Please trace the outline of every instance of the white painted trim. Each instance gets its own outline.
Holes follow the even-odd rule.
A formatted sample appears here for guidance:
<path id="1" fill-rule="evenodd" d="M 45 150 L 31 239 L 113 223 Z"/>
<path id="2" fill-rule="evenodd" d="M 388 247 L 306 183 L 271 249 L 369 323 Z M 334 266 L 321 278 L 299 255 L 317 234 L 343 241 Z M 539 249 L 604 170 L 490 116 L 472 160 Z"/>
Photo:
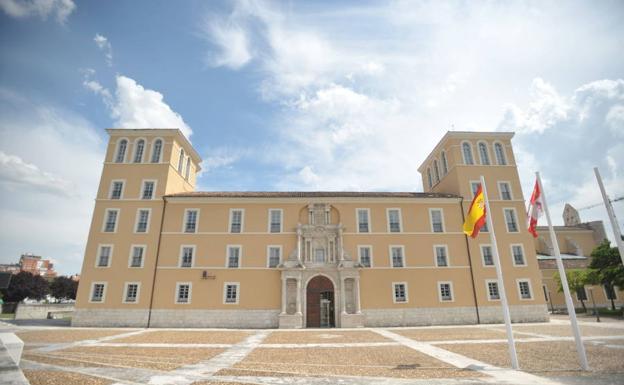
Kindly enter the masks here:
<path id="1" fill-rule="evenodd" d="M 437 210 L 440 211 L 441 222 L 442 226 L 442 233 L 446 233 L 444 214 L 444 210 L 441 208 L 437 208 L 433 207 L 435 208 L 430 208 L 428 209 L 429 213 L 430 225 L 431 232 L 435 234 L 440 234 L 440 232 L 435 232 L 434 230 L 433 223 L 432 212 Z"/>
<path id="2" fill-rule="evenodd" d="M 226 305 L 238 305 L 240 301 L 240 295 L 241 297 L 240 288 L 240 282 L 224 282 L 223 289 L 223 304 Z M 226 302 L 227 294 L 227 286 L 236 286 L 236 301 L 234 302 Z"/>
<path id="3" fill-rule="evenodd" d="M 145 244 L 131 244 L 130 247 L 128 262 L 128 268 L 134 269 L 143 268 L 144 266 L 147 253 L 147 245 Z M 139 247 L 143 248 L 142 256 L 141 261 L 141 266 L 132 266 L 132 262 L 133 252 L 135 247 Z"/>
<path id="4" fill-rule="evenodd" d="M 107 282 L 105 281 L 93 281 L 91 284 L 91 289 L 89 295 L 89 303 L 101 304 L 105 303 L 106 299 L 107 289 Z M 103 289 L 102 300 L 100 301 L 93 301 L 93 294 L 95 286 L 95 285 L 99 285 L 100 284 L 104 285 Z"/>
<path id="5" fill-rule="evenodd" d="M 433 253 L 434 261 L 433 265 L 437 267 L 447 268 L 451 266 L 450 259 L 450 257 L 448 249 L 448 245 L 444 244 L 434 244 L 433 247 Z M 437 248 L 443 248 L 445 249 L 446 261 L 447 265 L 446 266 L 442 266 L 438 265 L 437 254 Z"/>
<path id="6" fill-rule="evenodd" d="M 479 244 L 479 248 L 481 257 L 482 266 L 485 268 L 493 268 L 495 267 L 493 257 L 493 252 L 492 245 L 488 243 L 486 244 Z M 484 256 L 483 247 L 490 247 L 492 256 L 492 264 L 490 265 L 486 265 L 485 263 Z"/>
<path id="7" fill-rule="evenodd" d="M 485 282 L 486 296 L 488 300 L 488 301 L 495 302 L 500 302 L 501 293 L 501 289 L 499 285 L 498 284 L 498 280 L 496 279 L 486 279 Z M 489 288 L 488 284 L 491 283 L 489 282 L 496 283 L 498 291 L 499 297 L 498 299 L 492 299 L 490 295 Z"/>
<path id="8" fill-rule="evenodd" d="M 178 267 L 179 267 L 183 269 L 187 269 L 195 267 L 196 255 L 196 245 L 194 244 L 183 244 L 181 245 L 180 246 L 179 252 Z M 190 267 L 184 267 L 182 266 L 184 253 L 184 248 L 192 248 L 193 250 L 191 265 Z"/>
<path id="9" fill-rule="evenodd" d="M 175 304 L 186 305 L 191 304 L 192 294 L 192 282 L 176 282 L 175 290 L 174 295 L 174 302 Z M 183 285 L 189 285 L 188 301 L 186 302 L 178 302 L 178 298 L 179 288 Z"/>
<path id="10" fill-rule="evenodd" d="M 282 245 L 267 245 L 266 250 L 266 267 L 269 268 L 274 269 L 278 266 L 274 267 L 270 267 L 270 249 L 273 248 L 278 248 L 279 250 L 279 258 L 278 265 L 282 262 L 283 258 L 282 257 Z"/>
<path id="11" fill-rule="evenodd" d="M 356 208 L 355 210 L 356 222 L 355 229 L 355 233 L 362 234 L 368 234 L 372 233 L 372 228 L 370 208 Z M 359 225 L 359 214 L 360 210 L 368 212 L 367 213 L 367 221 L 368 219 L 367 227 L 368 231 L 366 232 L 360 232 Z"/>
<path id="12" fill-rule="evenodd" d="M 108 200 L 116 201 L 124 199 L 126 183 L 126 179 L 112 179 L 110 185 L 109 184 Z M 113 188 L 115 182 L 120 182 L 122 183 L 122 187 L 121 192 L 119 199 L 114 199 L 112 198 Z"/>
<path id="13" fill-rule="evenodd" d="M 438 281 L 437 284 L 438 298 L 440 303 L 450 303 L 455 302 L 455 299 L 453 285 L 452 281 Z M 441 285 L 443 284 L 449 284 L 450 290 L 451 299 L 449 300 L 443 299 L 441 293 Z"/>
<path id="14" fill-rule="evenodd" d="M 407 266 L 406 262 L 405 247 L 404 245 L 390 245 L 388 246 L 389 254 L 389 265 L 390 267 L 395 269 L 399 268 L 403 268 Z M 392 248 L 399 248 L 401 249 L 402 261 L 402 265 L 404 266 L 398 267 L 394 267 L 393 262 Z"/>
<path id="15" fill-rule="evenodd" d="M 530 301 L 534 299 L 534 293 L 532 288 L 531 281 L 529 278 L 518 278 L 514 281 L 516 281 L 516 288 L 518 296 L 519 301 Z M 528 285 L 529 292 L 530 296 L 530 298 L 522 298 L 522 297 L 520 289 L 520 283 L 525 281 Z"/>
<path id="16" fill-rule="evenodd" d="M 154 200 L 156 199 L 156 192 L 158 184 L 158 180 L 156 179 L 143 179 L 141 182 L 139 194 L 139 200 L 145 201 Z M 145 183 L 148 182 L 153 182 L 154 184 L 152 195 L 152 199 L 143 199 L 143 193 L 145 189 Z"/>
<path id="17" fill-rule="evenodd" d="M 227 230 L 229 234 L 240 234 L 244 233 L 245 212 L 245 209 L 241 208 L 230 208 L 229 211 L 229 221 Z M 240 231 L 241 232 L 237 233 L 232 232 L 232 216 L 234 211 L 241 211 L 241 226 Z"/>
<path id="18" fill-rule="evenodd" d="M 390 211 L 395 210 L 399 211 L 398 212 L 399 222 L 399 231 L 398 233 L 402 233 L 403 231 L 402 217 L 402 213 L 400 208 L 394 208 L 390 207 L 392 208 L 386 208 L 387 229 L 388 233 L 397 234 L 397 233 L 398 232 L 393 232 L 391 231 L 390 220 Z"/>
<path id="19" fill-rule="evenodd" d="M 396 304 L 404 304 L 409 303 L 409 296 L 408 283 L 404 281 L 401 281 L 397 282 L 392 282 L 391 286 L 393 303 Z M 396 284 L 397 285 L 402 285 L 400 284 L 404 285 L 405 293 L 405 301 L 397 301 L 395 289 Z"/>
<path id="20" fill-rule="evenodd" d="M 227 247 L 226 248 L 225 267 L 230 269 L 234 269 L 241 268 L 242 266 L 243 253 L 243 249 L 242 245 L 238 244 L 229 244 L 225 246 Z M 238 262 L 238 266 L 236 267 L 229 267 L 229 254 L 230 248 L 237 248 L 239 249 Z"/>
<path id="21" fill-rule="evenodd" d="M 199 208 L 186 208 L 184 211 L 182 223 L 182 227 L 181 232 L 183 234 L 197 234 L 199 229 L 199 224 L 200 214 L 201 212 Z M 195 211 L 197 212 L 196 221 L 195 231 L 193 232 L 186 232 L 187 214 L 190 211 Z"/>
<path id="22" fill-rule="evenodd" d="M 521 243 L 513 243 L 509 245 L 509 249 L 511 254 L 512 263 L 514 267 L 527 267 L 527 261 L 526 254 L 524 249 L 524 245 Z M 524 264 L 516 264 L 515 257 L 514 258 L 513 247 L 516 246 L 520 246 L 522 252 L 523 260 Z"/>
<path id="23" fill-rule="evenodd" d="M 120 208 L 106 208 L 104 212 L 104 216 L 101 231 L 103 233 L 107 233 L 111 234 L 112 233 L 116 233 L 117 231 L 120 220 L 121 210 Z M 115 211 L 117 212 L 115 224 L 113 231 L 109 232 L 105 231 L 108 217 L 110 211 Z"/>
<path id="24" fill-rule="evenodd" d="M 113 253 L 114 249 L 114 244 L 98 244 L 96 252 L 95 264 L 94 268 L 101 269 L 110 268 L 112 264 Z M 110 253 L 107 266 L 100 266 L 99 263 L 100 258 L 101 254 L 101 248 L 104 247 L 110 247 Z"/>
<path id="25" fill-rule="evenodd" d="M 502 208 L 503 212 L 503 217 L 505 225 L 506 231 L 508 233 L 516 234 L 521 232 L 521 225 L 519 221 L 516 209 L 512 207 L 504 207 Z M 506 214 L 506 210 L 510 210 L 513 211 L 513 212 L 518 230 L 516 231 L 509 231 L 509 227 L 507 221 Z"/>
<path id="26" fill-rule="evenodd" d="M 371 245 L 357 245 L 358 255 L 358 260 L 360 263 L 361 265 L 361 249 L 364 248 L 368 248 L 370 253 L 370 266 L 365 268 L 372 268 L 374 267 L 373 258 L 373 246 Z"/>
<path id="27" fill-rule="evenodd" d="M 284 220 L 283 209 L 279 208 L 269 208 L 268 211 L 267 232 L 267 233 L 272 234 L 274 234 L 283 233 L 283 222 Z M 278 233 L 274 232 L 271 232 L 271 212 L 273 211 L 279 211 L 280 213 L 280 228 Z M 241 229 L 242 231 L 242 227 L 241 225 Z"/>
<path id="28" fill-rule="evenodd" d="M 500 201 L 504 201 L 506 202 L 513 201 L 514 199 L 514 195 L 512 190 L 510 181 L 497 181 L 497 185 L 499 192 Z M 512 199 L 507 199 L 509 200 L 503 198 L 503 192 L 501 186 L 503 184 L 507 184 L 509 188 L 510 198 Z"/>
<path id="29" fill-rule="evenodd" d="M 140 300 L 140 298 L 141 282 L 138 281 L 134 282 L 124 282 L 124 286 L 122 298 L 122 303 L 127 304 L 139 304 Z M 128 285 L 132 285 L 130 284 L 136 284 L 137 288 L 136 301 L 132 302 L 131 301 L 127 301 L 127 293 Z"/>
<path id="30" fill-rule="evenodd" d="M 137 208 L 135 219 L 134 229 L 133 233 L 136 234 L 147 234 L 149 233 L 152 216 L 152 209 L 150 208 Z M 145 232 L 138 232 L 138 227 L 140 216 L 140 212 L 145 210 L 145 211 L 148 211 L 148 218 Z"/>

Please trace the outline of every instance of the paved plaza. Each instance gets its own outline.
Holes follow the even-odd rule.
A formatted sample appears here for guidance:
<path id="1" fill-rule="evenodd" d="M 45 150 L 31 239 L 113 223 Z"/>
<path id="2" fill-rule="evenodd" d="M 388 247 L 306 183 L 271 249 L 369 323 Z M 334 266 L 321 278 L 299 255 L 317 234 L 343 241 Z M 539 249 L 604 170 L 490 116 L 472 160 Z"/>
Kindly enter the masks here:
<path id="1" fill-rule="evenodd" d="M 25 343 L 20 366 L 31 384 L 90 384 L 97 385 L 120 384 L 343 384 L 455 384 L 624 384 L 624 322 L 611 320 L 599 323 L 587 319 L 580 321 L 591 372 L 580 371 L 568 320 L 554 317 L 549 323 L 529 324 L 513 324 L 521 371 L 510 370 L 504 325 L 487 325 L 392 328 L 279 330 L 157 329 L 100 329 L 61 327 L 1 325 L 0 330 L 15 332 Z"/>

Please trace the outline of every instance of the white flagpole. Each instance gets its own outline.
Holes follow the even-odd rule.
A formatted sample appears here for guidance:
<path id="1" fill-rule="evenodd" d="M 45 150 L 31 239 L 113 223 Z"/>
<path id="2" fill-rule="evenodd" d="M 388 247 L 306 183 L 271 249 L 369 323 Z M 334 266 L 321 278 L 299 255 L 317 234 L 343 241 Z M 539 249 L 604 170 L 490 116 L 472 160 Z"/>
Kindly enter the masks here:
<path id="1" fill-rule="evenodd" d="M 619 225 L 612 206 L 606 193 L 602 180 L 601 176 L 597 167 L 594 167 L 594 171 L 599 185 L 604 202 L 612 227 L 614 233 L 615 241 L 619 251 L 622 262 L 624 265 L 624 242 L 621 237 L 621 234 Z"/>
<path id="2" fill-rule="evenodd" d="M 550 236 L 560 277 L 566 303 L 567 310 L 570 318 L 572 330 L 573 330 L 577 350 L 582 369 L 585 370 L 589 370 L 589 367 L 579 328 L 576 317 L 575 310 L 569 290 L 567 278 L 562 260 L 558 243 L 554 229 L 551 220 L 541 179 L 539 172 L 536 172 L 536 176 L 543 204 L 543 208 L 548 224 Z"/>
<path id="3" fill-rule="evenodd" d="M 493 257 L 494 264 L 496 269 L 499 293 L 501 300 L 504 319 L 507 334 L 509 354 L 511 359 L 512 368 L 517 370 L 519 367 L 513 334 L 509 309 L 504 283 L 496 239 L 492 217 L 492 212 L 490 209 L 486 186 L 484 177 L 480 175 L 480 182 L 482 187 L 482 191 L 484 195 L 484 199 L 486 206 L 486 219 L 492 245 Z"/>

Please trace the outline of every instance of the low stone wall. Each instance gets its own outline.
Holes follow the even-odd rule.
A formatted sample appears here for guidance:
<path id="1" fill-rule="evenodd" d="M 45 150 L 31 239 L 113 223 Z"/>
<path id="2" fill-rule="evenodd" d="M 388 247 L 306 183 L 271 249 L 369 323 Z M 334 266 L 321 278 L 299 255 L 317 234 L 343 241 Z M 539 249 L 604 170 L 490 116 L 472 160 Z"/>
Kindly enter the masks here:
<path id="1" fill-rule="evenodd" d="M 523 322 L 545 322 L 549 320 L 549 315 L 548 310 L 545 304 L 541 305 L 516 305 L 510 306 L 510 314 L 512 322 L 522 323 Z M 483 306 L 479 308 L 481 323 L 500 323 L 504 322 L 502 308 L 500 304 L 497 306 Z"/>
<path id="2" fill-rule="evenodd" d="M 29 304 L 19 303 L 16 309 L 15 315 L 15 319 L 46 319 L 49 313 L 54 312 L 64 312 L 70 315 L 74 310 L 74 304 Z"/>
<path id="3" fill-rule="evenodd" d="M 440 325 L 469 324 L 477 324 L 476 312 L 474 307 L 453 307 L 451 308 L 414 308 L 392 309 L 363 309 L 364 319 L 364 326 L 369 327 L 417 326 Z"/>
<path id="4" fill-rule="evenodd" d="M 151 327 L 190 327 L 209 328 L 213 327 L 222 328 L 278 328 L 280 310 L 185 310 L 169 310 L 156 309 L 152 311 Z"/>
<path id="5" fill-rule="evenodd" d="M 72 318 L 72 326 L 76 326 L 81 327 L 85 326 L 89 327 L 93 326 L 98 327 L 146 327 L 148 318 L 148 309 L 76 309 Z"/>

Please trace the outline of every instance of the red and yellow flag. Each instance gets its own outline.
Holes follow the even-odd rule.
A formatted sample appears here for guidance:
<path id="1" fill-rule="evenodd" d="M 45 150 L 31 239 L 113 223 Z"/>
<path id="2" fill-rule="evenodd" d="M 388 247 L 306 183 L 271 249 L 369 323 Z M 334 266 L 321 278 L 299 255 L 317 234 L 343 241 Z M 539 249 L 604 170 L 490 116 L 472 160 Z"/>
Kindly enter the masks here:
<path id="1" fill-rule="evenodd" d="M 463 225 L 463 232 L 473 238 L 477 236 L 480 230 L 486 222 L 486 210 L 483 191 L 482 192 L 482 187 L 480 183 L 469 209 Z"/>

